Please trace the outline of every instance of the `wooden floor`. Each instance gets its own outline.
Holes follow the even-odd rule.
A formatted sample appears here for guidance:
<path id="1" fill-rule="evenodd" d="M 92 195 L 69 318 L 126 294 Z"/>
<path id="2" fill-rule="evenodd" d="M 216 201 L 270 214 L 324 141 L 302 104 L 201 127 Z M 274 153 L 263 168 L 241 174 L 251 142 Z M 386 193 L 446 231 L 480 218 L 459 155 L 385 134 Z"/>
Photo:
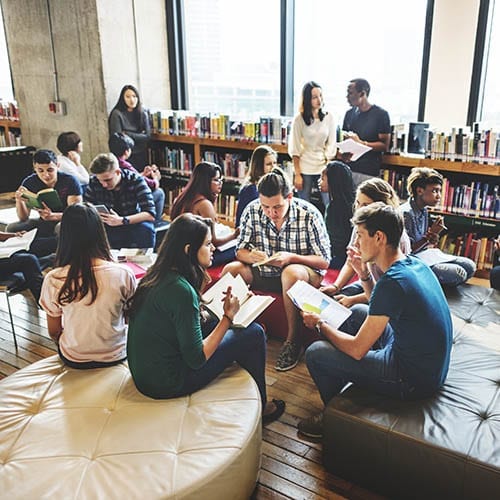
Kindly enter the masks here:
<path id="1" fill-rule="evenodd" d="M 263 431 L 262 464 L 259 481 L 253 499 L 283 498 L 304 499 L 329 498 L 375 499 L 379 497 L 325 471 L 321 463 L 321 442 L 306 441 L 297 435 L 296 425 L 299 419 L 309 416 L 321 409 L 321 402 L 303 361 L 293 370 L 286 372 L 276 372 L 273 367 L 280 345 L 279 341 L 271 339 L 268 344 L 267 378 L 269 397 L 285 400 L 287 405 L 284 415 L 277 421 L 265 427 Z M 17 353 L 14 345 L 7 308 L 5 294 L 0 292 L 0 378 L 10 375 L 17 370 L 34 362 L 55 353 L 55 347 L 47 333 L 45 313 L 37 308 L 29 291 L 10 297 L 12 307 L 18 344 Z"/>

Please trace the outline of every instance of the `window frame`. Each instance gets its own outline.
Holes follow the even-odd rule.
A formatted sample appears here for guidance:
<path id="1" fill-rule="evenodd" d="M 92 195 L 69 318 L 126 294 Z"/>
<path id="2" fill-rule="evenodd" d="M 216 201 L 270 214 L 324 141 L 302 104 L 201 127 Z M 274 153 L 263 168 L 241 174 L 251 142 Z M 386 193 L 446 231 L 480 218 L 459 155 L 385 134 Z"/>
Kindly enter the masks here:
<path id="1" fill-rule="evenodd" d="M 189 103 L 186 64 L 186 50 L 183 0 L 166 0 L 167 35 L 169 59 L 171 102 L 172 109 L 179 110 L 189 110 Z M 294 30 L 295 22 L 295 0 L 280 0 L 280 115 L 285 116 L 293 116 L 294 90 L 294 50 L 295 34 Z M 434 7 L 434 0 L 427 0 L 421 72 L 420 89 L 418 107 L 416 111 L 418 121 L 424 121 L 424 117 L 428 78 Z M 489 0 L 481 0 L 481 2 L 489 2 Z"/>

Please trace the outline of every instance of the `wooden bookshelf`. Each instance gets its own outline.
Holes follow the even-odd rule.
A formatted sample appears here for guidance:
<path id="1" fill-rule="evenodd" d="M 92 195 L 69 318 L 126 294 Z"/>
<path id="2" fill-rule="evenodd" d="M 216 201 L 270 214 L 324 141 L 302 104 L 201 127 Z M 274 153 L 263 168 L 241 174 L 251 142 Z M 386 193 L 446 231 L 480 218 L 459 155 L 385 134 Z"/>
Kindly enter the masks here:
<path id="1" fill-rule="evenodd" d="M 5 145 L 0 142 L 0 146 L 2 145 L 5 147 L 14 147 L 18 145 L 14 142 L 13 144 L 9 136 L 11 129 L 15 130 L 19 135 L 21 127 L 19 119 L 14 119 L 0 118 L 0 133 L 5 139 Z"/>
<path id="2" fill-rule="evenodd" d="M 193 145 L 194 165 L 203 160 L 203 147 L 212 147 L 220 149 L 252 151 L 257 147 L 264 144 L 259 142 L 251 141 L 238 141 L 198 137 L 192 136 L 180 136 L 165 134 L 153 134 L 151 138 L 154 141 L 160 141 L 170 143 L 174 145 Z M 265 145 L 267 145 L 274 149 L 278 154 L 287 154 L 288 150 L 288 146 L 280 143 L 270 143 Z"/>
<path id="3" fill-rule="evenodd" d="M 398 155 L 385 154 L 382 158 L 382 162 L 383 166 L 395 166 L 408 168 L 421 167 L 426 167 L 441 171 L 446 171 L 467 174 L 473 174 L 493 176 L 500 176 L 500 165 L 495 165 L 483 164 L 472 162 L 466 162 L 442 160 L 438 160 Z"/>

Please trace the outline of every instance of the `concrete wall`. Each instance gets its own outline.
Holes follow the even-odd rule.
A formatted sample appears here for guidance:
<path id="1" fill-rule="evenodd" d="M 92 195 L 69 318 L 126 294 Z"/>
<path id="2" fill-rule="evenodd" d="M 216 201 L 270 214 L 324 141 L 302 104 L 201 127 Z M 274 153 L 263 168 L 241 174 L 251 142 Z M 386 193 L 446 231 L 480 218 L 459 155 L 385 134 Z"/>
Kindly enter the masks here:
<path id="1" fill-rule="evenodd" d="M 163 0 L 150 0 L 143 2 L 131 0 L 42 0 L 1 0 L 16 98 L 19 104 L 24 144 L 55 149 L 57 136 L 64 131 L 74 130 L 80 134 L 84 143 L 83 163 L 87 165 L 96 154 L 107 150 L 108 131 L 107 118 L 118 97 L 120 89 L 124 84 L 131 83 L 139 86 L 141 97 L 146 106 L 169 108 L 168 68 L 165 23 L 165 6 Z M 67 113 L 64 117 L 49 113 L 48 104 L 55 99 L 53 68 L 47 2 L 50 7 L 54 48 L 57 67 L 60 99 L 66 103 Z M 144 81 L 144 92 L 139 83 Z M 137 27 L 137 38 L 134 29 L 135 23 Z"/>
<path id="2" fill-rule="evenodd" d="M 480 0 L 436 0 L 434 9 L 433 28 L 429 66 L 429 74 L 425 115 L 425 121 L 430 123 L 431 127 L 446 131 L 455 126 L 462 126 L 466 124 L 472 73 L 476 33 Z"/>

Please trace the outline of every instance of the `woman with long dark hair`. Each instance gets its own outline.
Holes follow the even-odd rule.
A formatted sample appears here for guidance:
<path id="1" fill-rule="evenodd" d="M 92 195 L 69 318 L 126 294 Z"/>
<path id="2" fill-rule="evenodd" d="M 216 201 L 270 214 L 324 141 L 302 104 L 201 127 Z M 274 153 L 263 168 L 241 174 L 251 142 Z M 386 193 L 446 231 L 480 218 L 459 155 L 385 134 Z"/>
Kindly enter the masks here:
<path id="1" fill-rule="evenodd" d="M 47 314 L 48 331 L 51 337 L 58 345 L 60 357 L 68 365 L 75 368 L 91 368 L 109 366 L 122 362 L 126 357 L 126 343 L 127 327 L 124 315 L 124 308 L 136 289 L 136 280 L 130 269 L 112 261 L 109 244 L 101 218 L 93 206 L 89 204 L 76 204 L 68 207 L 64 212 L 61 223 L 61 228 L 54 269 L 48 273 L 43 282 L 40 304 Z"/>
<path id="2" fill-rule="evenodd" d="M 324 105 L 321 86 L 313 81 L 309 81 L 303 86 L 299 111 L 293 120 L 288 149 L 288 154 L 292 157 L 294 166 L 294 185 L 300 198 L 310 201 L 311 191 L 318 181 L 321 173 L 326 164 L 335 157 L 337 150 L 337 130 L 332 114 L 327 112 L 323 109 Z M 328 205 L 328 197 L 325 192 L 322 197 L 324 205 Z"/>
<path id="3" fill-rule="evenodd" d="M 325 215 L 325 221 L 330 238 L 332 255 L 332 259 L 330 263 L 330 267 L 336 269 L 340 269 L 345 262 L 347 257 L 346 250 L 350 240 L 352 231 L 351 219 L 353 215 L 353 207 L 355 199 L 355 190 L 352 178 L 352 173 L 349 166 L 339 161 L 334 161 L 329 163 L 322 173 L 319 184 L 321 193 L 328 193 L 330 200 L 326 208 Z"/>
<path id="4" fill-rule="evenodd" d="M 235 330 L 231 328 L 233 318 L 239 309 L 238 299 L 232 296 L 230 286 L 226 292 L 223 306 L 224 315 L 220 321 L 207 321 L 202 326 L 201 316 L 202 302 L 200 294 L 209 279 L 206 270 L 211 264 L 214 248 L 211 237 L 211 221 L 186 212 L 179 216 L 172 223 L 160 247 L 157 260 L 142 279 L 132 300 L 129 312 L 130 320 L 127 351 L 130 370 L 138 390 L 147 396 L 158 399 L 174 398 L 190 394 L 204 387 L 235 361 L 248 371 L 257 383 L 262 400 L 264 422 L 269 422 L 278 418 L 284 412 L 285 402 L 277 400 L 267 403 L 265 376 L 266 345 L 264 332 L 259 324 L 253 322 L 248 328 Z"/>
<path id="5" fill-rule="evenodd" d="M 217 213 L 215 209 L 215 202 L 222 190 L 223 179 L 221 167 L 215 163 L 204 161 L 196 165 L 187 184 L 177 198 L 175 199 L 170 211 L 171 221 L 183 213 L 192 213 L 211 220 L 215 229 L 218 220 Z M 228 231 L 223 235 L 217 235 L 217 229 L 212 231 L 212 241 L 214 246 L 218 247 L 237 237 L 240 231 L 237 228 L 232 231 Z M 213 265 L 219 265 L 233 260 L 235 256 L 235 248 L 233 247 L 223 251 L 216 250 L 214 256 Z M 218 226 L 224 229 L 223 225 Z"/>
<path id="6" fill-rule="evenodd" d="M 132 85 L 125 85 L 122 89 L 118 100 L 109 117 L 109 132 L 110 136 L 117 132 L 123 133 L 134 139 L 134 146 L 129 161 L 141 172 L 148 163 L 147 150 L 148 142 L 151 135 L 151 130 L 147 112 L 143 109 L 138 90 Z"/>
<path id="7" fill-rule="evenodd" d="M 248 174 L 238 194 L 238 200 L 235 224 L 238 228 L 243 211 L 250 202 L 258 198 L 257 184 L 261 177 L 277 166 L 277 154 L 269 145 L 260 145 L 254 149 L 250 161 L 250 165 Z"/>

